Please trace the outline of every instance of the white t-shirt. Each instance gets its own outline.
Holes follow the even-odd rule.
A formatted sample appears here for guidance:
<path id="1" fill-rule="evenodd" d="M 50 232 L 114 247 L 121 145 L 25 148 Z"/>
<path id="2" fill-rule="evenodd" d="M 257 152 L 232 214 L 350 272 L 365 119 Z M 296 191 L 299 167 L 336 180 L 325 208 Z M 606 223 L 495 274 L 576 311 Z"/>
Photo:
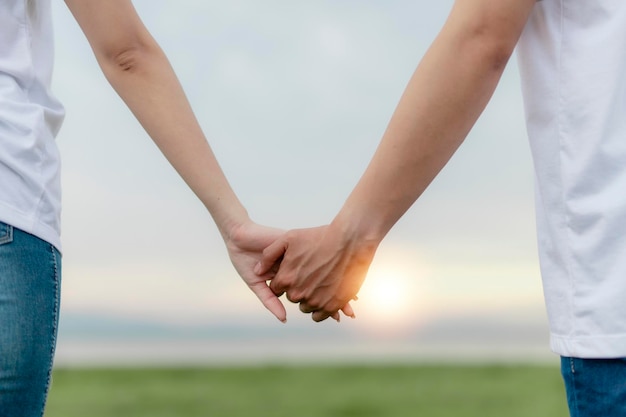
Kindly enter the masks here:
<path id="1" fill-rule="evenodd" d="M 58 152 L 54 138 L 60 127 L 64 114 L 63 108 L 50 92 L 53 61 L 53 33 L 51 21 L 50 0 L 0 0 L 0 220 L 39 237 L 60 248 L 60 165 Z"/>
<path id="2" fill-rule="evenodd" d="M 551 348 L 560 355 L 587 358 L 605 358 L 626 357 L 626 0 L 542 0 L 537 3 L 518 46 L 518 50 L 528 129 L 536 173 L 536 202 L 540 258 L 546 301 L 551 329 Z"/>

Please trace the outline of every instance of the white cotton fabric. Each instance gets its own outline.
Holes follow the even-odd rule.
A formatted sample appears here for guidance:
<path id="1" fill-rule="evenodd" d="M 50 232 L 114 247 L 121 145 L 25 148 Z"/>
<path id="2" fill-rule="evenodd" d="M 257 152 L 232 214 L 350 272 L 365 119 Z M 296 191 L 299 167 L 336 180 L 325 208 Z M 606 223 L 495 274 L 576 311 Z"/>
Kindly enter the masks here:
<path id="1" fill-rule="evenodd" d="M 51 21 L 50 0 L 0 0 L 0 221 L 4 222 L 44 239 L 60 249 L 60 206 L 61 202 L 59 154 L 54 139 L 61 125 L 64 114 L 63 108 L 50 92 L 53 61 L 53 33 Z"/>
<path id="2" fill-rule="evenodd" d="M 546 302 L 551 330 L 551 348 L 560 355 L 587 358 L 607 358 L 626 357 L 626 0 L 542 0 L 537 3 L 518 46 L 519 62 L 522 80 L 528 129 L 536 173 L 536 203 L 540 257 Z"/>

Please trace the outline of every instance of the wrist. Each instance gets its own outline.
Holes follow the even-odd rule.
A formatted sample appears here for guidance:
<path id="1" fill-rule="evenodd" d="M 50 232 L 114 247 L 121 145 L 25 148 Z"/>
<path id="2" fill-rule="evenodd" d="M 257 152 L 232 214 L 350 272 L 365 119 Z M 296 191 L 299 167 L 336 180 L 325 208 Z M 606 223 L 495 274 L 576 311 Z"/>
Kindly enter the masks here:
<path id="1" fill-rule="evenodd" d="M 359 242 L 359 245 L 371 247 L 375 250 L 383 239 L 387 232 L 380 224 L 374 216 L 366 216 L 344 207 L 332 221 L 330 227 L 334 229 L 352 241 Z"/>
<path id="2" fill-rule="evenodd" d="M 236 212 L 230 212 L 219 219 L 216 219 L 216 224 L 221 235 L 226 242 L 230 241 L 237 232 L 244 226 L 252 222 L 245 208 L 241 207 L 240 209 L 236 210 Z"/>

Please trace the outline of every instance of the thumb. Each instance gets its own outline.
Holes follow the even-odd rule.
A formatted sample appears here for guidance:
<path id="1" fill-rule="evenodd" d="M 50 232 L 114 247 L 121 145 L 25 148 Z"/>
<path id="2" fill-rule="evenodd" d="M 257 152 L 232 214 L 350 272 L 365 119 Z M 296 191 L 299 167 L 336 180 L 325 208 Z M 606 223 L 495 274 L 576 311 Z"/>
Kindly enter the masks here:
<path id="1" fill-rule="evenodd" d="M 255 265 L 254 271 L 258 276 L 262 276 L 271 270 L 274 265 L 278 262 L 287 250 L 287 240 L 283 237 L 281 237 L 264 249 L 261 260 Z"/>
<path id="2" fill-rule="evenodd" d="M 287 321 L 286 312 L 285 307 L 279 299 L 271 290 L 268 285 L 264 282 L 260 282 L 249 286 L 253 292 L 259 299 L 262 303 L 278 320 L 284 323 Z"/>

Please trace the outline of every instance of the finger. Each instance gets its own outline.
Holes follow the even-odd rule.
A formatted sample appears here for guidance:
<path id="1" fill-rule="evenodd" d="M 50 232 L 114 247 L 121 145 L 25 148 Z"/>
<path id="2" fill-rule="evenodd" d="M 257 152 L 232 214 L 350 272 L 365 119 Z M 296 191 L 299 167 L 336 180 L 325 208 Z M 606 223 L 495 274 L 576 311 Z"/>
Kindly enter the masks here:
<path id="1" fill-rule="evenodd" d="M 295 304 L 297 304 L 305 300 L 302 294 L 298 291 L 292 289 L 285 292 L 287 293 L 286 297 L 289 301 Z"/>
<path id="2" fill-rule="evenodd" d="M 282 297 L 285 293 L 284 291 L 280 292 L 278 291 L 274 291 L 270 286 L 270 292 L 271 290 L 273 294 L 278 298 Z"/>
<path id="3" fill-rule="evenodd" d="M 276 297 L 280 297 L 281 296 L 287 291 L 288 287 L 287 283 L 282 283 L 281 281 L 282 275 L 278 274 L 270 281 L 269 286 L 270 290 L 273 292 Z M 289 300 L 293 303 L 295 301 Z"/>
<path id="4" fill-rule="evenodd" d="M 261 260 L 257 264 L 254 269 L 254 271 L 257 275 L 262 276 L 273 268 L 279 261 L 287 250 L 287 242 L 285 238 L 281 237 L 264 249 Z"/>
<path id="5" fill-rule="evenodd" d="M 306 303 L 302 302 L 301 304 L 300 302 L 299 308 L 301 312 L 306 314 L 311 313 L 315 311 L 315 308 L 314 308 Z"/>
<path id="6" fill-rule="evenodd" d="M 272 266 L 270 269 L 271 276 L 275 276 L 279 269 L 280 264 L 283 258 L 282 255 Z"/>
<path id="7" fill-rule="evenodd" d="M 354 319 L 356 316 L 354 311 L 350 303 L 347 303 L 341 310 L 345 315 L 349 317 Z"/>
<path id="8" fill-rule="evenodd" d="M 322 310 L 318 310 L 312 313 L 312 317 L 313 321 L 318 322 L 324 321 L 325 320 L 332 316 L 332 313 L 329 313 Z"/>
<path id="9" fill-rule="evenodd" d="M 279 299 L 270 289 L 266 283 L 262 282 L 255 284 L 250 287 L 253 292 L 259 299 L 262 303 L 277 319 L 284 323 L 287 321 L 286 312 L 285 307 Z"/>
<path id="10" fill-rule="evenodd" d="M 341 316 L 340 316 L 339 312 L 335 312 L 337 313 L 334 313 L 331 317 L 336 321 L 339 323 L 340 323 Z"/>
<path id="11" fill-rule="evenodd" d="M 269 268 L 269 270 L 261 274 L 257 274 L 257 276 L 264 278 L 267 281 L 271 280 L 277 275 L 284 256 L 280 256 L 278 260 Z M 260 262 L 255 265 L 255 274 L 256 274 L 256 270 L 258 266 Z"/>

